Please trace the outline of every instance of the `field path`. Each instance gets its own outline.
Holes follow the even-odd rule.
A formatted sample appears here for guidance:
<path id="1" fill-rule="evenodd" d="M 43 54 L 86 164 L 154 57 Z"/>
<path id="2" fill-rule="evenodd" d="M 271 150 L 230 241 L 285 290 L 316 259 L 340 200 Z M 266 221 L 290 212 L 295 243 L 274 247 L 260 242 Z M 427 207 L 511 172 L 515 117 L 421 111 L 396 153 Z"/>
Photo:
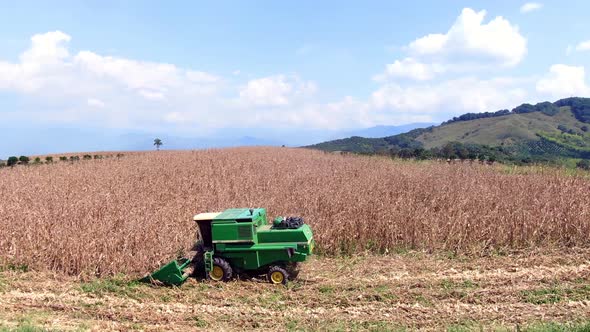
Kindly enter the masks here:
<path id="1" fill-rule="evenodd" d="M 482 258 L 445 257 L 420 253 L 386 256 L 357 256 L 349 258 L 316 258 L 304 265 L 299 281 L 286 288 L 275 287 L 259 280 L 242 280 L 219 284 L 193 280 L 178 288 L 161 288 L 131 284 L 120 278 L 84 282 L 73 278 L 27 272 L 7 271 L 0 273 L 0 327 L 33 326 L 59 330 L 173 330 L 184 331 L 215 328 L 219 330 L 395 330 L 399 329 L 442 330 L 452 327 L 478 330 L 503 327 L 509 329 L 544 322 L 570 322 L 590 319 L 590 251 L 573 250 L 569 252 L 532 253 Z"/>

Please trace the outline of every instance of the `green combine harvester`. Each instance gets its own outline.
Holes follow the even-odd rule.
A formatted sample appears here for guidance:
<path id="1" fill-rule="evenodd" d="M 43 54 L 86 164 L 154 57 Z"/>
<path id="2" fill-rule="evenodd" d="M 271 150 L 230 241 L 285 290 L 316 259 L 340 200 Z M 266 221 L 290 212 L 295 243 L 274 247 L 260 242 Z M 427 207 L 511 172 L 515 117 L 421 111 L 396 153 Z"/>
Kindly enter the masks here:
<path id="1" fill-rule="evenodd" d="M 198 224 L 201 239 L 195 246 L 190 256 L 174 260 L 140 281 L 158 283 L 168 285 L 180 285 L 189 277 L 204 268 L 205 276 L 215 281 L 226 281 L 231 279 L 235 274 L 244 273 L 251 275 L 266 275 L 269 282 L 276 284 L 285 284 L 289 280 L 296 278 L 298 274 L 298 263 L 305 261 L 312 252 L 315 244 L 311 228 L 298 217 L 276 217 L 270 225 L 267 221 L 266 210 L 261 208 L 255 209 L 239 208 L 241 209 L 228 209 L 223 212 L 203 213 L 194 216 L 194 221 Z"/>

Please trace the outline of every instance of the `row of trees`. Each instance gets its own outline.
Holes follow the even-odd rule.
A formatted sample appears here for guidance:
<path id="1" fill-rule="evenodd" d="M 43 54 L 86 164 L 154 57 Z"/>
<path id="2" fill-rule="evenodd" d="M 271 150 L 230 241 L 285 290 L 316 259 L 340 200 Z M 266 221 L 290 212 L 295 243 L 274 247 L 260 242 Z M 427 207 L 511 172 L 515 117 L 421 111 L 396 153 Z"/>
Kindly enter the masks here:
<path id="1" fill-rule="evenodd" d="M 512 114 L 522 114 L 534 112 L 540 112 L 549 116 L 553 116 L 559 112 L 559 107 L 570 106 L 573 113 L 578 120 L 582 122 L 590 123 L 590 98 L 573 97 L 559 100 L 554 103 L 548 102 L 543 102 L 533 105 L 526 103 L 519 106 L 511 110 L 506 109 L 495 112 L 471 113 L 467 113 L 454 118 L 446 122 L 446 124 L 455 122 L 502 116 Z"/>
<path id="2" fill-rule="evenodd" d="M 430 149 L 426 149 L 421 147 L 413 148 L 402 148 L 396 147 L 392 148 L 388 151 L 391 156 L 406 159 L 417 159 L 421 160 L 432 159 L 451 159 L 474 160 L 487 161 L 492 162 L 506 158 L 506 152 L 501 148 L 491 147 L 483 145 L 469 144 L 463 144 L 459 142 L 450 142 L 442 147 L 438 147 Z"/>
<path id="3" fill-rule="evenodd" d="M 27 156 L 22 156 L 18 157 L 14 156 L 10 156 L 6 162 L 0 161 L 0 167 L 12 167 L 19 164 L 24 165 L 32 164 L 31 163 L 31 159 Z M 54 162 L 53 156 L 46 156 L 43 163 L 40 157 L 35 157 L 32 163 L 36 165 L 45 163 L 46 164 L 50 164 Z M 74 155 L 69 157 L 65 156 L 60 156 L 58 161 L 67 161 L 74 162 L 80 160 L 80 156 Z M 93 160 L 102 159 L 106 156 L 100 155 L 92 155 L 86 154 L 82 156 L 82 160 Z M 153 144 L 158 151 L 163 144 L 163 142 L 160 138 L 155 138 Z M 118 158 L 122 157 L 124 155 L 119 153 L 115 156 Z M 112 157 L 110 154 L 107 158 Z"/>
<path id="4" fill-rule="evenodd" d="M 590 170 L 590 160 L 584 159 L 585 160 L 580 160 L 576 165 L 577 168 L 585 170 Z"/>
<path id="5" fill-rule="evenodd" d="M 555 102 L 556 106 L 562 107 L 563 106 L 569 106 L 576 119 L 582 122 L 586 123 L 590 123 L 590 98 L 572 97 L 574 98 L 568 98 L 560 100 Z"/>
<path id="6" fill-rule="evenodd" d="M 42 161 L 41 157 L 35 157 L 31 162 L 31 158 L 27 156 L 22 156 L 18 157 L 14 156 L 10 156 L 5 162 L 0 161 L 0 167 L 13 167 L 17 165 L 31 165 L 50 164 L 54 162 L 54 156 L 46 156 Z M 105 158 L 109 158 L 113 157 L 120 158 L 125 155 L 120 153 L 115 155 L 109 155 L 105 156 L 101 155 L 94 155 L 84 154 L 81 159 L 79 155 L 65 156 L 61 156 L 55 161 L 65 162 L 69 161 L 74 162 L 81 160 L 99 160 Z"/>
<path id="7" fill-rule="evenodd" d="M 19 162 L 22 164 L 28 164 L 30 160 L 30 158 L 26 156 L 21 156 L 17 158 L 16 156 L 12 156 L 8 158 L 5 165 L 8 166 L 13 166 L 19 163 Z M 4 163 L 0 163 L 0 166 L 4 165 Z"/>
<path id="8" fill-rule="evenodd" d="M 525 155 L 520 152 L 513 149 L 502 147 L 491 147 L 486 145 L 470 144 L 465 144 L 458 142 L 450 142 L 442 147 L 438 147 L 430 149 L 425 149 L 421 147 L 415 148 L 404 148 L 394 147 L 381 154 L 388 154 L 395 158 L 425 160 L 430 159 L 471 160 L 473 161 L 478 160 L 482 162 L 507 162 L 517 164 L 546 163 L 551 162 L 551 159 L 543 158 L 543 156 Z M 581 159 L 575 166 L 580 169 L 590 170 L 590 160 L 586 159 Z"/>
<path id="9" fill-rule="evenodd" d="M 505 109 L 494 112 L 472 113 L 467 113 L 454 118 L 450 120 L 445 122 L 445 124 L 462 121 L 468 121 L 477 119 L 503 116 L 513 114 L 522 114 L 536 112 L 540 112 L 547 115 L 552 116 L 559 112 L 559 107 L 552 103 L 548 102 L 544 102 L 533 105 L 526 103 L 519 106 L 511 110 Z"/>

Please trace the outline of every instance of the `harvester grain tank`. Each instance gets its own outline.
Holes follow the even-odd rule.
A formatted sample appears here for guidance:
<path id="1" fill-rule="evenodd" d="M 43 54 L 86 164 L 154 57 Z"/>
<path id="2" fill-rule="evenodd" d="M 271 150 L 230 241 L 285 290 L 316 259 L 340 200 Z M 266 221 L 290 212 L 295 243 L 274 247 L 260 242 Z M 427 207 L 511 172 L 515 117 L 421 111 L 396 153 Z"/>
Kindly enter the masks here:
<path id="1" fill-rule="evenodd" d="M 170 285 L 180 285 L 193 273 L 195 268 L 204 268 L 206 276 L 215 281 L 226 281 L 232 278 L 235 274 L 246 273 L 253 275 L 266 275 L 268 281 L 274 284 L 284 284 L 289 280 L 296 278 L 298 274 L 298 264 L 305 261 L 312 253 L 315 244 L 311 228 L 298 217 L 277 217 L 270 224 L 267 220 L 266 210 L 261 208 L 255 209 L 239 208 L 230 209 L 220 212 L 198 214 L 193 218 L 199 227 L 200 240 L 192 257 L 180 258 L 167 264 L 142 280 L 147 281 L 155 281 Z"/>

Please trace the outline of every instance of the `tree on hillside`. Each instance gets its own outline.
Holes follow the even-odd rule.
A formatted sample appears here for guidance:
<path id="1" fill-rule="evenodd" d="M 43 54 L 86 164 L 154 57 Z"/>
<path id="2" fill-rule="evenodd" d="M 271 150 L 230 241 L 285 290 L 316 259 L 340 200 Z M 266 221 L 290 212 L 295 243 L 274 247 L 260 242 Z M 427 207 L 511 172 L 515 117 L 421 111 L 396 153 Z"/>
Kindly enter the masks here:
<path id="1" fill-rule="evenodd" d="M 588 160 L 584 159 L 584 160 L 579 161 L 576 166 L 577 168 L 586 170 L 590 170 L 590 160 Z"/>
<path id="2" fill-rule="evenodd" d="M 442 147 L 441 152 L 443 158 L 452 159 L 453 159 L 456 157 L 455 152 L 455 150 L 452 142 L 449 142 Z"/>
<path id="3" fill-rule="evenodd" d="M 22 164 L 28 164 L 30 160 L 30 158 L 26 156 L 21 156 L 20 155 L 19 160 L 21 163 Z"/>
<path id="4" fill-rule="evenodd" d="M 153 145 L 156 146 L 157 150 L 159 151 L 161 145 L 162 147 L 163 143 L 161 139 L 157 138 L 155 140 L 154 138 L 154 142 Z"/>
<path id="5" fill-rule="evenodd" d="M 16 165 L 18 162 L 18 158 L 16 156 L 12 156 L 8 158 L 7 162 L 7 166 L 11 166 L 11 167 Z"/>
<path id="6" fill-rule="evenodd" d="M 407 159 L 412 158 L 414 157 L 413 150 L 412 150 L 408 148 L 402 148 L 397 154 L 400 158 Z"/>

